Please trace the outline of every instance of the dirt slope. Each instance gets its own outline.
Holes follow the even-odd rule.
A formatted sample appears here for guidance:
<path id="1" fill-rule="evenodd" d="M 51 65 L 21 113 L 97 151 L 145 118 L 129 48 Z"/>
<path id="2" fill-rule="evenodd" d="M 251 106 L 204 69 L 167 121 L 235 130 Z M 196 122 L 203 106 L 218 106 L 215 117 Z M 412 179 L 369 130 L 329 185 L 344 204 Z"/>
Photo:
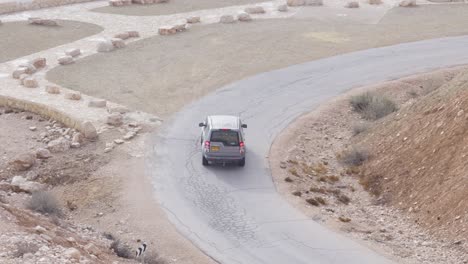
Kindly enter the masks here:
<path id="1" fill-rule="evenodd" d="M 416 222 L 428 228 L 441 237 L 448 237 L 455 238 L 454 243 L 460 243 L 466 250 L 468 233 L 468 178 L 467 174 L 468 166 L 468 72 L 464 72 L 439 89 L 422 98 L 415 103 L 402 108 L 397 115 L 378 124 L 362 141 L 370 147 L 372 157 L 364 166 L 362 174 L 371 192 L 381 194 L 390 204 L 402 209 L 407 210 Z"/>

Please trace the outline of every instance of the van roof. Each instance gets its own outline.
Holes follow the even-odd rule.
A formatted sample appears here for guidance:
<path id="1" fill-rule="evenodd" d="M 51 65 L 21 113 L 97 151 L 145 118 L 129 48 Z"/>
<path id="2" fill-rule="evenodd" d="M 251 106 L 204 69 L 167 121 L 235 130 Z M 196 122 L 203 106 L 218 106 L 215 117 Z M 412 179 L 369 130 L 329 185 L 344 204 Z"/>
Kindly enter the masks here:
<path id="1" fill-rule="evenodd" d="M 240 121 L 239 117 L 235 116 L 223 115 L 211 115 L 213 116 L 208 116 L 208 121 L 210 124 L 211 128 L 216 129 L 239 129 L 240 125 Z"/>

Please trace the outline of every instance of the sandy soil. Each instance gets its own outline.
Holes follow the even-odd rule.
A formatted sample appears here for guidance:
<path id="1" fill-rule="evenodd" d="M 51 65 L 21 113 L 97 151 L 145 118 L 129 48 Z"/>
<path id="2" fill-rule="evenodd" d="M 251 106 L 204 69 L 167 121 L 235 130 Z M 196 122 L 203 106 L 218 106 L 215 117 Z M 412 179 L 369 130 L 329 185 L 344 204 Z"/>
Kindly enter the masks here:
<path id="1" fill-rule="evenodd" d="M 264 21 L 260 20 L 246 24 L 194 26 L 187 33 L 166 37 L 156 37 L 132 43 L 128 47 L 109 54 L 97 54 L 79 61 L 73 65 L 54 69 L 48 73 L 47 78 L 51 81 L 93 96 L 104 98 L 165 117 L 176 111 L 189 102 L 226 84 L 254 74 L 341 53 L 410 41 L 439 37 L 466 34 L 468 30 L 464 25 L 468 22 L 468 16 L 463 15 L 468 11 L 468 5 L 448 5 L 446 6 L 424 6 L 408 9 L 397 8 L 389 12 L 379 24 L 375 25 L 351 23 L 339 24 L 332 24 L 311 19 L 286 19 Z M 445 18 L 437 19 L 430 13 L 434 12 Z M 411 17 L 412 22 L 408 22 L 406 17 Z M 419 19 L 425 23 L 416 23 Z"/>
<path id="2" fill-rule="evenodd" d="M 388 197 L 376 197 L 365 191 L 359 180 L 360 167 L 347 168 L 337 159 L 349 145 L 356 144 L 369 135 L 376 145 L 391 135 L 383 133 L 388 124 L 364 122 L 359 115 L 352 111 L 349 102 L 349 97 L 367 91 L 376 91 L 390 98 L 403 108 L 417 103 L 417 97 L 438 89 L 458 73 L 467 68 L 455 68 L 406 78 L 382 84 L 355 89 L 324 104 L 317 109 L 295 121 L 275 140 L 269 156 L 274 181 L 280 193 L 293 205 L 310 217 L 330 227 L 364 243 L 378 251 L 398 258 L 398 263 L 464 263 L 468 256 L 461 246 L 452 244 L 461 238 L 448 231 L 437 237 L 427 225 L 420 225 L 421 221 L 408 214 L 408 210 L 399 211 L 398 206 L 389 206 Z M 354 136 L 353 130 L 356 124 L 367 123 L 368 130 Z M 383 150 L 402 149 L 398 145 L 392 144 L 377 149 Z M 460 225 L 444 225 L 446 229 L 453 231 L 462 230 Z M 393 168 L 407 169 L 410 165 L 402 166 L 403 162 L 400 160 Z M 380 172 L 380 168 L 385 162 L 375 163 L 374 172 Z M 387 171 L 386 177 L 392 177 L 393 171 Z M 420 192 L 420 196 L 425 197 L 431 193 Z M 401 188 L 394 188 L 395 193 L 400 193 Z M 307 199 L 314 199 L 316 204 L 308 202 Z M 406 111 L 402 116 L 411 115 Z M 413 127 L 404 123 L 403 127 Z M 374 126 L 381 128 L 374 131 Z M 406 160 L 410 159 L 407 155 Z"/>
<path id="3" fill-rule="evenodd" d="M 219 8 L 224 7 L 237 5 L 241 5 L 253 3 L 265 2 L 265 0 L 193 0 L 172 0 L 167 3 L 156 4 L 150 5 L 135 5 L 120 7 L 114 7 L 110 6 L 93 9 L 93 11 L 97 12 L 117 14 L 136 16 L 144 16 L 165 15 L 188 12 L 199 10 Z"/>
<path id="4" fill-rule="evenodd" d="M 60 27 L 51 27 L 30 25 L 26 22 L 11 22 L 0 24 L 0 63 L 25 56 L 37 52 L 77 40 L 100 32 L 104 29 L 99 26 L 87 23 L 72 21 L 59 21 Z"/>

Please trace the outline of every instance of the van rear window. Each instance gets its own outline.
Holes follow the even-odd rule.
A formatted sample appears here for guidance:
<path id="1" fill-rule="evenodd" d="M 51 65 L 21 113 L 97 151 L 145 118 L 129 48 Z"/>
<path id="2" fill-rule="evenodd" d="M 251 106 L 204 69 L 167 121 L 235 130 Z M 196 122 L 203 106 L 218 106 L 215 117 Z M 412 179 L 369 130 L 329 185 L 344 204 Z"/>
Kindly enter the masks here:
<path id="1" fill-rule="evenodd" d="M 238 132 L 234 131 L 212 131 L 210 141 L 213 142 L 223 143 L 225 147 L 226 146 L 239 146 L 239 137 Z"/>

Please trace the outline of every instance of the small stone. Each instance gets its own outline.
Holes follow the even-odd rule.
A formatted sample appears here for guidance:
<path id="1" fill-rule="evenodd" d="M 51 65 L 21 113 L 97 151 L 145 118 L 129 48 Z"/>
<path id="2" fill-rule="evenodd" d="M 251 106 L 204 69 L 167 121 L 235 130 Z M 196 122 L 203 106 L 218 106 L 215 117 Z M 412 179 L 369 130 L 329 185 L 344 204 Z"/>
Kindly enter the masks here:
<path id="1" fill-rule="evenodd" d="M 33 60 L 32 59 L 31 64 L 37 69 L 44 68 L 46 65 L 46 58 L 37 58 Z"/>
<path id="2" fill-rule="evenodd" d="M 71 64 L 75 62 L 72 56 L 66 55 L 67 56 L 63 56 L 59 58 L 58 59 L 58 63 L 61 65 L 66 65 Z"/>
<path id="3" fill-rule="evenodd" d="M 234 23 L 235 21 L 234 17 L 231 15 L 224 15 L 220 17 L 220 21 L 218 22 L 225 24 Z"/>
<path id="4" fill-rule="evenodd" d="M 130 38 L 130 34 L 127 32 L 123 32 L 125 33 L 121 33 L 114 35 L 114 38 L 116 38 L 120 39 L 125 40 L 129 38 Z"/>
<path id="5" fill-rule="evenodd" d="M 113 46 L 118 49 L 123 48 L 127 45 L 125 43 L 122 39 L 118 38 L 112 38 L 111 41 Z"/>
<path id="6" fill-rule="evenodd" d="M 130 112 L 130 109 L 126 108 L 128 107 L 117 105 L 113 105 L 115 106 L 111 106 L 107 107 L 108 114 L 109 113 L 119 113 L 124 114 Z"/>
<path id="7" fill-rule="evenodd" d="M 383 3 L 383 1 L 381 0 L 369 0 L 369 4 L 372 5 L 379 5 Z"/>
<path id="8" fill-rule="evenodd" d="M 114 50 L 114 46 L 111 40 L 103 40 L 99 42 L 97 46 L 97 51 L 100 52 L 109 52 L 113 50 Z"/>
<path id="9" fill-rule="evenodd" d="M 88 243 L 90 244 L 87 244 L 84 248 L 87 253 L 90 254 L 97 256 L 99 256 L 101 254 L 101 250 L 94 245 L 93 243 Z"/>
<path id="10" fill-rule="evenodd" d="M 72 139 L 72 143 L 82 143 L 84 140 L 84 135 L 81 133 L 79 132 L 74 134 Z"/>
<path id="11" fill-rule="evenodd" d="M 29 62 L 25 62 L 27 63 L 21 63 L 19 66 L 19 68 L 26 68 L 26 72 L 24 73 L 29 74 L 33 74 L 37 71 L 36 67 Z"/>
<path id="12" fill-rule="evenodd" d="M 94 139 L 98 137 L 97 131 L 94 125 L 89 121 L 86 121 L 81 124 L 81 132 L 83 132 L 85 138 L 90 139 Z"/>
<path id="13" fill-rule="evenodd" d="M 60 87 L 51 85 L 47 85 L 46 88 L 45 87 L 47 93 L 52 94 L 59 94 L 60 92 Z"/>
<path id="14" fill-rule="evenodd" d="M 68 237 L 66 240 L 71 243 L 73 243 L 77 241 L 72 237 Z"/>
<path id="15" fill-rule="evenodd" d="M 173 28 L 174 30 L 175 28 L 176 32 L 182 32 L 186 30 L 187 30 L 187 26 L 184 22 L 183 24 L 174 25 Z"/>
<path id="16" fill-rule="evenodd" d="M 305 0 L 305 5 L 308 6 L 322 6 L 323 4 L 323 0 Z"/>
<path id="17" fill-rule="evenodd" d="M 24 153 L 26 154 L 21 154 L 17 156 L 10 162 L 15 170 L 22 171 L 30 169 L 36 162 L 36 159 L 34 154 L 30 153 Z"/>
<path id="18" fill-rule="evenodd" d="M 35 17 L 30 17 L 32 18 L 28 18 L 28 20 L 29 24 L 33 25 L 50 26 L 58 26 L 58 24 L 55 20 L 47 19 L 43 19 Z"/>
<path id="19" fill-rule="evenodd" d="M 288 6 L 301 6 L 305 5 L 305 0 L 288 0 L 287 3 Z"/>
<path id="20" fill-rule="evenodd" d="M 123 116 L 119 113 L 111 113 L 107 118 L 107 119 L 106 123 L 113 126 L 119 126 L 123 124 Z"/>
<path id="21" fill-rule="evenodd" d="M 250 21 L 252 20 L 251 16 L 247 13 L 240 13 L 238 16 L 238 20 L 241 21 L 245 22 Z"/>
<path id="22" fill-rule="evenodd" d="M 172 35 L 176 33 L 177 31 L 173 27 L 167 26 L 163 26 L 158 29 L 159 34 L 164 36 L 168 35 Z"/>
<path id="23" fill-rule="evenodd" d="M 32 131 L 36 131 L 37 129 L 37 127 L 33 126 L 28 128 L 30 129 L 28 130 Z"/>
<path id="24" fill-rule="evenodd" d="M 81 50 L 79 49 L 74 48 L 76 49 L 69 49 L 65 51 L 65 53 L 67 56 L 76 57 L 80 55 L 81 55 Z"/>
<path id="25" fill-rule="evenodd" d="M 79 260 L 81 256 L 81 253 L 75 248 L 68 248 L 63 254 L 66 258 L 71 259 Z"/>
<path id="26" fill-rule="evenodd" d="M 82 145 L 80 143 L 76 142 L 72 142 L 70 146 L 72 148 L 78 148 Z"/>
<path id="27" fill-rule="evenodd" d="M 69 92 L 67 93 L 66 93 L 64 97 L 66 98 L 64 99 L 73 100 L 81 100 L 81 93 L 79 92 Z"/>
<path id="28" fill-rule="evenodd" d="M 44 148 L 40 148 L 36 150 L 36 157 L 40 159 L 47 159 L 51 157 L 51 154 L 49 150 Z"/>
<path id="29" fill-rule="evenodd" d="M 38 226 L 37 225 L 34 229 L 36 233 L 41 234 L 45 233 L 47 231 L 44 227 Z"/>
<path id="30" fill-rule="evenodd" d="M 136 133 L 134 132 L 129 132 L 122 138 L 125 140 L 129 140 L 135 137 L 136 135 Z"/>
<path id="31" fill-rule="evenodd" d="M 347 8 L 359 8 L 359 2 L 353 1 L 352 2 L 348 2 L 345 6 Z"/>
<path id="32" fill-rule="evenodd" d="M 27 77 L 22 80 L 23 85 L 28 88 L 36 88 L 38 87 L 38 83 L 36 79 L 33 77 Z"/>
<path id="33" fill-rule="evenodd" d="M 136 38 L 140 37 L 139 32 L 137 31 L 127 31 L 127 32 L 131 38 Z"/>
<path id="34" fill-rule="evenodd" d="M 15 79 L 19 79 L 21 75 L 26 74 L 27 70 L 27 68 L 25 67 L 20 67 L 17 69 L 12 73 L 12 77 Z"/>
<path id="35" fill-rule="evenodd" d="M 102 108 L 106 107 L 107 103 L 107 101 L 106 100 L 98 99 L 94 99 L 90 101 L 89 101 L 88 105 L 89 107 Z"/>
<path id="36" fill-rule="evenodd" d="M 417 5 L 416 0 L 403 0 L 405 1 L 401 1 L 399 4 L 400 7 L 413 7 Z"/>
<path id="37" fill-rule="evenodd" d="M 67 151 L 70 147 L 70 141 L 62 137 L 61 138 L 48 142 L 47 148 L 50 152 L 54 153 L 63 152 Z"/>
<path id="38" fill-rule="evenodd" d="M 265 11 L 263 7 L 261 6 L 257 6 L 253 7 L 248 7 L 244 9 L 245 12 L 249 14 L 261 14 L 265 13 Z"/>
<path id="39" fill-rule="evenodd" d="M 114 139 L 114 143 L 119 144 L 119 145 L 124 143 L 124 140 L 120 139 L 116 139 L 115 141 Z"/>
<path id="40" fill-rule="evenodd" d="M 188 24 L 200 23 L 201 20 L 199 16 L 192 16 L 194 17 L 190 17 L 186 19 Z"/>
<path id="41" fill-rule="evenodd" d="M 277 10 L 280 12 L 287 12 L 288 10 L 288 6 L 286 5 L 279 5 Z"/>

